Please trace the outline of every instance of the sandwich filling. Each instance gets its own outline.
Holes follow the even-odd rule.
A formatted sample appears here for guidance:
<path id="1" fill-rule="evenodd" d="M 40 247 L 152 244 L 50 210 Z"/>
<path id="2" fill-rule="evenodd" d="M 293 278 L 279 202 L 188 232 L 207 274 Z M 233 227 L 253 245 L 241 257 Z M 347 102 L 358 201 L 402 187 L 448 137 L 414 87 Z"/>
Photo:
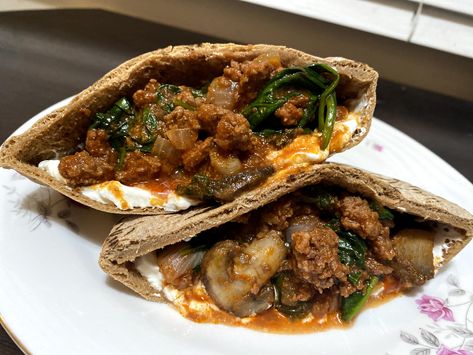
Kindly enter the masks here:
<path id="1" fill-rule="evenodd" d="M 340 78 L 338 72 L 326 64 L 313 64 L 306 67 L 283 68 L 279 55 L 269 53 L 245 62 L 231 61 L 222 74 L 199 88 L 161 83 L 154 79 L 128 97 L 121 98 L 107 111 L 93 114 L 86 106 L 81 111 L 92 120 L 84 141 L 76 153 L 55 161 L 42 161 L 39 166 L 56 179 L 62 179 L 69 187 L 79 189 L 85 195 L 99 202 L 115 204 L 120 209 L 139 207 L 163 207 L 169 210 L 184 209 L 203 200 L 230 201 L 243 191 L 261 184 L 291 167 L 321 162 L 331 154 L 343 150 L 360 127 L 359 116 L 342 103 L 337 105 L 336 89 Z"/>
<path id="2" fill-rule="evenodd" d="M 461 232 L 445 225 L 388 209 L 377 203 L 332 186 L 317 186 L 305 188 L 222 226 L 203 232 L 189 241 L 180 242 L 136 259 L 133 266 L 156 291 L 157 296 L 165 298 L 175 306 L 182 315 L 194 321 L 239 325 L 270 332 L 306 332 L 350 323 L 367 303 L 384 299 L 424 283 L 434 277 L 435 271 L 442 265 L 444 252 L 447 247 L 461 239 Z"/>

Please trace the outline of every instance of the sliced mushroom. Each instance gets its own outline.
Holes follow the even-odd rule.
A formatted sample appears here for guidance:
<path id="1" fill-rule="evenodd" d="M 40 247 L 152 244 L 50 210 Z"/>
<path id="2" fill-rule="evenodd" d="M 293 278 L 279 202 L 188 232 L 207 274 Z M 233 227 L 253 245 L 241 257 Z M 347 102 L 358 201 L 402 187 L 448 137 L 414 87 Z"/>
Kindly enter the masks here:
<path id="1" fill-rule="evenodd" d="M 286 255 L 286 251 L 281 233 L 274 231 L 255 239 L 250 244 L 241 244 L 232 240 L 228 240 L 218 243 L 207 252 L 202 263 L 203 280 L 207 291 L 217 306 L 239 317 L 245 317 L 259 313 L 271 307 L 275 298 L 269 286 L 264 287 L 279 268 Z"/>

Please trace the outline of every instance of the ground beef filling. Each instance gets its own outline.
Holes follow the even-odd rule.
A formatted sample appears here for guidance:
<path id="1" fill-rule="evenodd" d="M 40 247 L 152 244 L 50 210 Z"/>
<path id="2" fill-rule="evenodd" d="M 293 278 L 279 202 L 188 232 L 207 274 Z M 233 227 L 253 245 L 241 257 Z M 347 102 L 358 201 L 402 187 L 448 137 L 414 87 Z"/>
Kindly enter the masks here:
<path id="1" fill-rule="evenodd" d="M 163 84 L 152 78 L 143 88 L 136 91 L 132 96 L 133 112 L 125 112 L 132 117 L 123 125 L 129 134 L 125 138 L 124 148 L 125 154 L 112 147 L 111 142 L 117 143 L 117 139 L 104 129 L 89 129 L 83 150 L 73 155 L 65 157 L 60 162 L 59 171 L 71 187 L 85 186 L 112 180 L 117 180 L 127 185 L 131 185 L 176 174 L 185 174 L 188 181 L 194 174 L 204 174 L 215 179 L 223 178 L 228 172 L 237 173 L 241 170 L 256 169 L 271 165 L 266 159 L 266 152 L 271 148 L 257 135 L 253 133 L 247 119 L 238 111 L 254 99 L 265 83 L 278 71 L 282 68 L 278 56 L 263 56 L 244 63 L 232 62 L 224 69 L 223 75 L 214 79 L 209 88 L 207 95 L 200 93 L 189 87 Z M 154 138 L 159 137 L 157 146 L 142 149 Z M 151 114 L 154 122 L 148 121 Z M 225 159 L 229 156 L 233 157 L 231 161 Z M 225 169 L 231 163 L 231 168 Z"/>
<path id="2" fill-rule="evenodd" d="M 185 271 L 185 279 L 181 282 L 174 278 L 165 281 L 182 289 L 192 288 L 195 283 L 201 280 L 210 298 L 220 308 L 239 317 L 245 317 L 260 313 L 271 308 L 285 316 L 298 318 L 310 314 L 319 319 L 330 313 L 343 311 L 346 298 L 359 299 L 365 293 L 373 279 L 379 279 L 382 287 L 377 292 L 391 293 L 423 283 L 434 275 L 423 273 L 400 252 L 392 248 L 393 240 L 398 242 L 398 229 L 408 222 L 386 209 L 381 210 L 370 201 L 337 188 L 327 187 L 328 192 L 308 187 L 248 214 L 241 216 L 232 222 L 203 233 L 189 242 L 182 242 L 185 253 L 176 251 L 177 258 L 197 259 L 188 250 L 195 250 L 200 254 L 205 249 L 200 266 L 192 265 L 192 269 Z M 167 266 L 159 264 L 167 272 L 173 270 L 171 263 Z M 391 218 L 388 223 L 379 217 L 382 211 L 384 218 Z M 400 226 L 396 225 L 397 217 L 399 221 Z"/>
<path id="3" fill-rule="evenodd" d="M 378 213 L 371 209 L 367 201 L 362 199 L 359 197 L 347 196 L 340 200 L 339 208 L 341 215 L 341 224 L 348 230 L 354 231 L 360 236 L 369 240 L 373 246 L 373 251 L 376 256 L 383 260 L 391 260 L 394 258 L 395 254 L 389 234 L 389 228 L 383 225 L 379 218 Z"/>
<path id="4" fill-rule="evenodd" d="M 243 62 L 232 61 L 223 69 L 222 74 L 199 88 L 161 83 L 154 78 L 132 94 L 131 98 L 123 97 L 105 112 L 94 113 L 92 124 L 87 132 L 83 149 L 75 154 L 62 158 L 58 169 L 70 187 L 86 186 L 114 180 L 130 186 L 138 184 L 143 187 L 147 182 L 159 184 L 159 180 L 165 181 L 177 177 L 188 184 L 197 175 L 203 175 L 210 180 L 220 182 L 220 187 L 233 176 L 250 181 L 261 179 L 251 186 L 259 184 L 274 172 L 269 154 L 282 148 L 308 131 L 298 126 L 307 112 L 313 96 L 307 88 L 290 86 L 278 88 L 275 92 L 276 97 L 288 100 L 275 111 L 269 130 L 277 133 L 253 132 L 248 120 L 242 113 L 273 77 L 283 69 L 280 57 L 275 53 L 261 55 L 251 60 Z M 372 237 L 367 237 L 379 249 L 379 253 L 385 253 L 389 246 L 384 244 L 384 238 Z M 345 119 L 349 112 L 343 105 L 337 108 L 337 120 Z M 185 195 L 197 199 L 207 199 L 201 196 Z M 346 219 L 350 224 L 349 213 Z"/>
<path id="5" fill-rule="evenodd" d="M 297 275 L 311 284 L 320 293 L 334 285 L 337 280 L 346 282 L 349 268 L 340 262 L 338 256 L 338 235 L 327 227 L 320 226 L 316 226 L 309 231 L 295 232 L 292 236 L 293 267 Z"/>

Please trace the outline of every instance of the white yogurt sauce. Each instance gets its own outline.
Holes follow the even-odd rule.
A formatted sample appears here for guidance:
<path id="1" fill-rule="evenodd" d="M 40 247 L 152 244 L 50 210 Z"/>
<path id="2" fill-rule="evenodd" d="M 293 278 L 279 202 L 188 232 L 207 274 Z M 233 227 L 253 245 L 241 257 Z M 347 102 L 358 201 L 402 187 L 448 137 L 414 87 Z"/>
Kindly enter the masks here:
<path id="1" fill-rule="evenodd" d="M 174 212 L 187 209 L 191 206 L 197 205 L 200 201 L 190 199 L 171 192 L 159 199 L 149 191 L 144 189 L 124 185 L 117 181 L 110 181 L 80 188 L 81 193 L 85 196 L 95 201 L 105 204 L 114 204 L 117 208 L 125 210 L 136 207 L 140 208 L 153 207 L 160 207 L 169 212 Z M 60 160 L 46 160 L 39 163 L 38 167 L 46 172 L 55 179 L 62 182 L 67 182 L 61 175 L 58 168 Z"/>

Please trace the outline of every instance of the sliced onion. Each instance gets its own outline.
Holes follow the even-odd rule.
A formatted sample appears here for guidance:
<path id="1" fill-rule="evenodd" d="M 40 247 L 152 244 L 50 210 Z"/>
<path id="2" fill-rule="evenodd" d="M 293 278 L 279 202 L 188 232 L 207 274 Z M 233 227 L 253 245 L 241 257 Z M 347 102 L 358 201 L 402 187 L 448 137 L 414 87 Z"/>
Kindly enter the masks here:
<path id="1" fill-rule="evenodd" d="M 427 231 L 418 229 L 405 229 L 398 232 L 393 238 L 393 244 L 396 254 L 396 261 L 400 263 L 404 266 L 408 264 L 413 267 L 415 272 L 409 276 L 416 283 L 423 283 L 424 279 L 431 279 L 434 275 L 433 253 L 434 241 L 433 234 Z"/>
<path id="2" fill-rule="evenodd" d="M 192 129 L 188 128 L 181 129 L 172 129 L 167 131 L 166 134 L 170 141 L 174 147 L 180 150 L 190 149 L 194 145 L 197 140 L 198 136 L 196 131 Z"/>
<path id="3" fill-rule="evenodd" d="M 253 62 L 258 63 L 262 63 L 266 62 L 274 66 L 281 66 L 281 59 L 278 53 L 276 52 L 268 52 L 260 55 L 253 60 Z"/>
<path id="4" fill-rule="evenodd" d="M 285 238 L 287 243 L 292 244 L 292 235 L 297 232 L 306 231 L 310 231 L 314 229 L 315 227 L 315 223 L 304 223 L 300 222 L 300 223 L 293 224 L 288 227 L 285 232 Z"/>
<path id="5" fill-rule="evenodd" d="M 212 104 L 219 106 L 226 109 L 232 109 L 234 105 L 234 94 L 238 89 L 238 84 L 222 76 L 214 79 L 209 86 L 207 96 L 206 102 Z"/>
<path id="6" fill-rule="evenodd" d="M 201 263 L 206 251 L 199 248 L 192 248 L 188 243 L 182 242 L 167 247 L 158 254 L 158 265 L 165 279 L 169 283 L 174 283 L 177 279 L 186 274 Z"/>
<path id="7" fill-rule="evenodd" d="M 241 162 L 238 157 L 234 156 L 235 155 L 224 156 L 213 151 L 210 154 L 210 162 L 212 167 L 220 174 L 224 176 L 227 176 L 238 173 L 242 168 Z"/>
<path id="8" fill-rule="evenodd" d="M 156 156 L 163 160 L 173 163 L 178 163 L 180 156 L 180 152 L 172 145 L 170 141 L 164 138 L 158 136 L 155 141 L 152 148 L 151 153 Z"/>

